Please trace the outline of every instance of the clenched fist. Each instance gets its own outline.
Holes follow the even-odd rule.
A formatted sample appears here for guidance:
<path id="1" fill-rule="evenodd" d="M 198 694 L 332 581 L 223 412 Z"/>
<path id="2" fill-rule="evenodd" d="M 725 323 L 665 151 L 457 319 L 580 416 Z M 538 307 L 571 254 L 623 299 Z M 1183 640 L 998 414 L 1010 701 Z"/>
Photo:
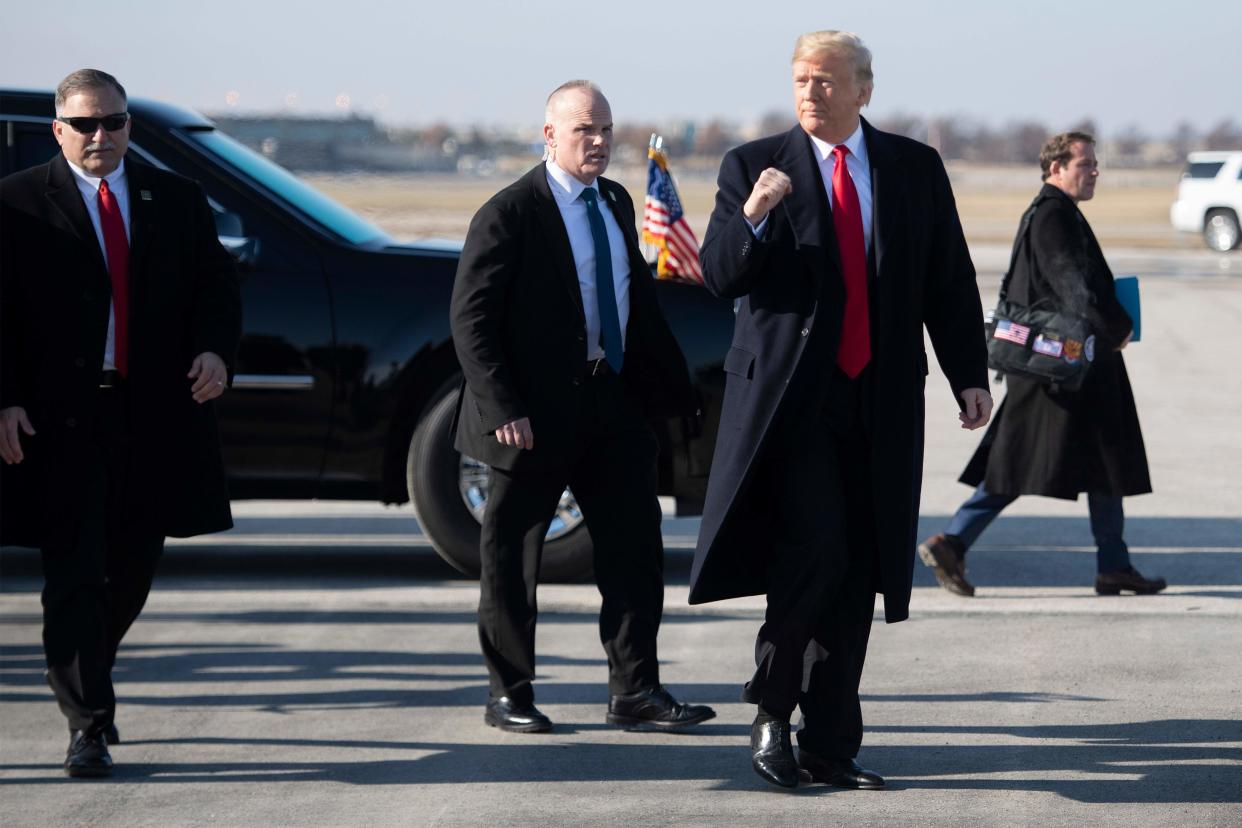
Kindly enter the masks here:
<path id="1" fill-rule="evenodd" d="M 781 200 L 792 192 L 792 187 L 790 177 L 776 168 L 769 167 L 761 173 L 742 209 L 744 217 L 753 226 L 757 226 Z"/>
<path id="2" fill-rule="evenodd" d="M 495 437 L 503 445 L 529 450 L 534 448 L 533 432 L 529 418 L 524 417 L 506 424 L 495 430 Z"/>

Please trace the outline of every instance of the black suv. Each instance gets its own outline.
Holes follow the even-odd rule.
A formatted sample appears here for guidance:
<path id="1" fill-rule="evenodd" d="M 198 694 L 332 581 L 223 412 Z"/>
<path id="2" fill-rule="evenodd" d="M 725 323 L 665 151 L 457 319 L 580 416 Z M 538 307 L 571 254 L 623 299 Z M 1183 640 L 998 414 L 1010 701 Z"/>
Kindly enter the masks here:
<path id="1" fill-rule="evenodd" d="M 460 245 L 395 242 L 383 232 L 214 127 L 211 121 L 187 109 L 133 98 L 130 153 L 202 183 L 213 208 L 221 241 L 237 260 L 243 293 L 244 325 L 233 390 L 218 402 L 231 494 L 236 498 L 312 498 L 373 499 L 392 504 L 412 501 L 420 525 L 440 555 L 466 574 L 477 574 L 479 521 L 487 498 L 488 467 L 454 452 L 448 433 L 461 378 L 449 332 L 448 306 Z M 732 309 L 699 287 L 660 282 L 659 299 L 687 357 L 701 400 L 700 418 L 659 422 L 661 495 L 674 497 L 679 515 L 700 513 L 724 384 L 722 359 L 729 346 Z M 50 130 L 55 111 L 51 92 L 1 91 L 0 96 L 0 176 L 46 161 L 59 151 Z M 543 567 L 546 579 L 578 579 L 590 574 L 591 542 L 571 493 L 565 492 L 548 535 Z"/>

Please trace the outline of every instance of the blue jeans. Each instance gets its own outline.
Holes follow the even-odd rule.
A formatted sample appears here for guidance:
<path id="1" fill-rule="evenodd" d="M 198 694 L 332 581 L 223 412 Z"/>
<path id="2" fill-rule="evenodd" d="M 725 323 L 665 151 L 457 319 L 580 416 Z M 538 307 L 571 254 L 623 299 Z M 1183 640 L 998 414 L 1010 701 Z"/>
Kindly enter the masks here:
<path id="1" fill-rule="evenodd" d="M 1097 547 L 1097 571 L 1102 574 L 1128 570 L 1130 566 L 1128 548 L 1123 539 L 1124 516 L 1121 497 L 1088 493 L 1088 503 L 1091 528 Z M 968 550 L 1003 509 L 1017 499 L 1017 495 L 1001 495 L 988 493 L 981 482 L 974 492 L 959 508 L 944 533 L 960 540 L 964 550 Z"/>

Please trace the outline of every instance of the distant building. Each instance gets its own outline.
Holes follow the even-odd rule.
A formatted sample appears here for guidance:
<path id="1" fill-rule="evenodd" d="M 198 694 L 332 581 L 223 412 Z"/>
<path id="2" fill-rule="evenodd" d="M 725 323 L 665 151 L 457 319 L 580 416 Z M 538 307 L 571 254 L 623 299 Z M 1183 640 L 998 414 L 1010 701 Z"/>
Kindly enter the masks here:
<path id="1" fill-rule="evenodd" d="M 210 116 L 221 130 L 287 169 L 298 171 L 336 172 L 349 170 L 446 172 L 456 169 L 456 159 L 439 148 L 393 142 L 372 118 L 353 115 L 345 117 L 324 117 L 277 115 L 258 115 L 246 116 L 217 114 Z"/>

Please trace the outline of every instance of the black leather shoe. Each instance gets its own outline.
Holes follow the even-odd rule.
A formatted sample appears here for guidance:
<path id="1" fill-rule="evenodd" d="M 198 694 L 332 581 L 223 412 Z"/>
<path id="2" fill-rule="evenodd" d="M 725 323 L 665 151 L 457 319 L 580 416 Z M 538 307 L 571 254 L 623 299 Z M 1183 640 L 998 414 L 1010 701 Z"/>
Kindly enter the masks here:
<path id="1" fill-rule="evenodd" d="M 1167 584 L 1164 578 L 1147 579 L 1133 567 L 1129 566 L 1125 571 L 1098 574 L 1095 583 L 1095 592 L 1100 595 L 1118 595 L 1123 591 L 1131 591 L 1138 595 L 1155 594 L 1165 589 Z"/>
<path id="2" fill-rule="evenodd" d="M 107 748 L 104 733 L 100 731 L 89 733 L 79 730 L 72 733 L 64 766 L 67 775 L 73 777 L 105 777 L 111 775 L 113 768 L 113 762 Z"/>
<path id="3" fill-rule="evenodd" d="M 809 773 L 813 780 L 837 787 L 857 789 L 879 789 L 885 787 L 885 780 L 878 774 L 862 767 L 853 759 L 825 759 L 804 749 L 799 749 L 798 764 Z"/>
<path id="4" fill-rule="evenodd" d="M 105 739 L 107 745 L 111 746 L 121 744 L 121 739 L 117 726 L 113 723 L 109 723 L 103 731 Z"/>
<path id="5" fill-rule="evenodd" d="M 716 717 L 715 711 L 710 706 L 679 703 L 663 686 L 657 686 L 630 694 L 610 696 L 606 722 L 628 730 L 673 730 L 691 726 Z"/>
<path id="6" fill-rule="evenodd" d="M 491 698 L 486 705 L 484 719 L 486 724 L 508 732 L 531 733 L 546 732 L 551 730 L 552 722 L 531 703 L 522 705 L 507 697 Z"/>
<path id="7" fill-rule="evenodd" d="M 752 766 L 758 775 L 771 784 L 786 788 L 795 788 L 799 780 L 798 766 L 795 760 L 790 739 L 790 723 L 774 719 L 761 722 L 758 716 L 752 725 L 751 734 Z"/>

